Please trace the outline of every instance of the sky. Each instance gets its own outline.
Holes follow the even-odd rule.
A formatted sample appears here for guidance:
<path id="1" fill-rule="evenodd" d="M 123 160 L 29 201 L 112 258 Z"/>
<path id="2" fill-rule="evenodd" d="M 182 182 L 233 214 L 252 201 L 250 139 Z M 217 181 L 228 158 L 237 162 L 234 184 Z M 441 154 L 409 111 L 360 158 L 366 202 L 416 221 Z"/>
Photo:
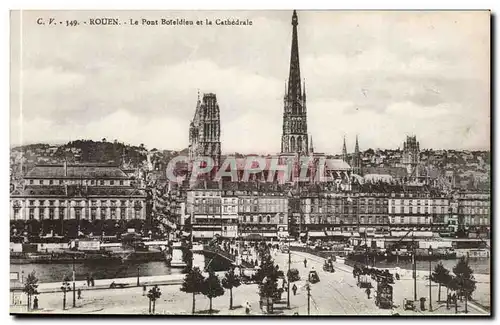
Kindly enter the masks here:
<path id="1" fill-rule="evenodd" d="M 80 139 L 118 141 L 138 145 L 142 143 L 149 148 L 181 150 L 187 147 L 189 124 L 194 114 L 198 93 L 216 92 L 220 108 L 222 153 L 275 153 L 280 151 L 285 84 L 289 71 L 292 31 L 290 11 L 24 11 L 11 13 L 11 145 L 45 142 L 57 144 Z M 331 154 L 340 153 L 345 135 L 349 153 L 354 150 L 355 136 L 359 137 L 360 149 L 402 147 L 406 135 L 416 135 L 421 148 L 490 150 L 490 16 L 488 11 L 462 12 L 422 12 L 298 11 L 298 35 L 301 75 L 306 81 L 308 131 L 313 138 L 315 151 Z M 141 26 L 37 25 L 37 19 L 76 20 L 81 22 L 100 17 L 117 18 L 121 21 L 166 19 L 211 20 L 228 18 L 253 21 L 251 26 Z"/>

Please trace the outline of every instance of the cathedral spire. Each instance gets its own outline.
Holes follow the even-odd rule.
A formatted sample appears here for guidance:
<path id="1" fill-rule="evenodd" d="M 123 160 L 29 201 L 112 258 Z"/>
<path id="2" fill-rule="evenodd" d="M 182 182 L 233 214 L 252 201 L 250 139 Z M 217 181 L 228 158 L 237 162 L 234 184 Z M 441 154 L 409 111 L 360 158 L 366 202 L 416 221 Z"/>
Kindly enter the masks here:
<path id="1" fill-rule="evenodd" d="M 295 9 L 292 16 L 292 24 L 293 28 L 292 35 L 291 56 L 290 61 L 290 67 L 288 85 L 288 94 L 290 100 L 297 100 L 301 99 L 301 85 L 300 70 L 299 57 L 297 29 L 298 21 L 298 17 Z"/>
<path id="2" fill-rule="evenodd" d="M 342 160 L 345 162 L 347 162 L 347 157 L 346 140 L 344 135 L 343 143 L 342 158 Z"/>
<path id="3" fill-rule="evenodd" d="M 357 154 L 355 155 L 359 154 L 359 146 L 358 139 L 358 135 L 356 135 L 356 140 L 354 153 Z"/>
<path id="4" fill-rule="evenodd" d="M 310 149 L 310 153 L 314 153 L 313 139 L 311 135 L 310 139 L 310 143 L 309 145 Z"/>
<path id="5" fill-rule="evenodd" d="M 304 77 L 303 84 L 303 98 L 305 102 L 306 96 L 306 90 L 305 79 Z"/>
<path id="6" fill-rule="evenodd" d="M 298 31 L 297 33 L 298 19 L 297 13 L 294 9 L 292 17 L 292 38 L 289 77 L 285 86 L 283 125 L 283 132 L 281 142 L 281 151 L 284 153 L 290 153 L 307 154 L 310 152 L 308 131 L 307 130 L 307 115 L 305 95 L 305 88 L 302 94 L 302 81 L 300 75 L 299 53 L 298 46 Z"/>

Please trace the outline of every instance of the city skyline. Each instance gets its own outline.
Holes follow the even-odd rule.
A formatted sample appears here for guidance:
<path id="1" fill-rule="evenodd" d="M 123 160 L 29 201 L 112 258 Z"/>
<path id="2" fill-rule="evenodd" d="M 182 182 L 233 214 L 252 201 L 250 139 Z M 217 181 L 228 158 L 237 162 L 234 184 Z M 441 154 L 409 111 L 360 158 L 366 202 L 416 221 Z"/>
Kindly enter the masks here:
<path id="1" fill-rule="evenodd" d="M 203 17 L 229 17 L 253 20 L 253 26 L 184 28 L 180 34 L 175 28 L 157 27 L 102 29 L 98 36 L 90 26 L 81 27 L 78 32 L 59 29 L 40 31 L 34 18 L 39 13 L 27 12 L 23 13 L 22 61 L 19 55 L 19 44 L 12 43 L 12 70 L 23 74 L 12 73 L 11 104 L 11 144 L 45 143 L 65 143 L 72 140 L 104 138 L 137 145 L 142 143 L 151 148 L 179 150 L 187 148 L 189 123 L 196 106 L 197 92 L 215 92 L 220 105 L 222 153 L 276 153 L 280 151 L 284 88 L 289 66 L 291 36 L 290 11 L 239 12 L 144 12 L 147 17 L 177 17 L 195 20 Z M 489 100 L 489 21 L 481 16 L 486 13 L 454 12 L 329 12 L 298 11 L 300 22 L 298 27 L 301 74 L 306 79 L 309 134 L 313 137 L 315 152 L 340 153 L 344 134 L 347 139 L 348 152 L 353 152 L 355 135 L 359 135 L 360 150 L 401 147 L 407 134 L 416 134 L 422 148 L 489 150 L 490 139 Z M 88 64 L 84 61 L 97 53 L 101 59 Z M 13 15 L 13 33 L 20 32 Z M 125 19 L 127 12 L 113 15 Z M 89 14 L 70 12 L 72 16 Z"/>

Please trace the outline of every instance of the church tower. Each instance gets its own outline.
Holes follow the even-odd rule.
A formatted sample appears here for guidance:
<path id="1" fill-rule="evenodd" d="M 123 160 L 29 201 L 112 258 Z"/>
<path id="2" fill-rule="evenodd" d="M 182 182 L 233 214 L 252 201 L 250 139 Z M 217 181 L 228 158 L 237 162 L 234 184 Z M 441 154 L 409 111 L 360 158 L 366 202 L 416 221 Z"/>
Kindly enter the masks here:
<path id="1" fill-rule="evenodd" d="M 344 135 L 343 144 L 342 155 L 342 159 L 344 162 L 348 162 L 348 156 L 346 146 L 346 140 Z"/>
<path id="2" fill-rule="evenodd" d="M 359 174 L 361 173 L 361 160 L 359 148 L 358 137 L 356 134 L 356 140 L 354 152 L 352 160 L 352 164 L 353 171 L 354 173 Z"/>
<path id="3" fill-rule="evenodd" d="M 221 145 L 220 140 L 220 113 L 216 95 L 212 93 L 203 94 L 203 98 L 201 101 L 198 94 L 198 99 L 195 114 L 190 124 L 189 133 L 189 159 L 192 161 L 199 157 L 210 157 L 214 160 L 214 164 L 216 168 L 220 166 Z"/>
<path id="4" fill-rule="evenodd" d="M 285 87 L 283 122 L 283 129 L 281 145 L 281 153 L 287 153 L 310 154 L 307 129 L 307 117 L 306 102 L 305 81 L 302 90 L 301 83 L 297 32 L 298 18 L 295 9 L 292 16 L 292 39 L 291 52 L 290 67 L 287 90 Z"/>
<path id="5" fill-rule="evenodd" d="M 405 143 L 404 141 L 404 146 L 403 153 L 401 161 L 402 165 L 407 169 L 407 173 L 413 177 L 418 177 L 418 170 L 417 166 L 419 165 L 420 161 L 419 157 L 420 153 L 420 149 L 419 144 L 415 135 L 411 136 L 407 136 Z"/>

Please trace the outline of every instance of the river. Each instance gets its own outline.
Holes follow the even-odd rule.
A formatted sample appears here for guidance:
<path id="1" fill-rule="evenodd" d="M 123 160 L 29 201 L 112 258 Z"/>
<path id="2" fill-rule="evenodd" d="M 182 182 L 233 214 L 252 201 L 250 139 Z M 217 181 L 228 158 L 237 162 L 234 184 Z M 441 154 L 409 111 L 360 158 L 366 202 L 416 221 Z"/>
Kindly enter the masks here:
<path id="1" fill-rule="evenodd" d="M 76 280 L 86 280 L 87 276 L 91 275 L 96 279 L 123 278 L 128 277 L 136 277 L 138 272 L 140 276 L 168 275 L 181 273 L 182 269 L 174 268 L 170 268 L 164 261 L 143 262 L 139 263 L 127 262 L 120 263 L 115 260 L 108 262 L 93 262 L 75 263 L 75 274 Z M 56 264 L 10 264 L 10 272 L 18 272 L 20 278 L 35 270 L 36 275 L 40 282 L 55 282 L 62 281 L 65 275 L 72 277 L 72 263 Z"/>
<path id="2" fill-rule="evenodd" d="M 469 265 L 475 274 L 490 274 L 490 267 L 491 267 L 489 258 L 469 258 Z M 393 262 L 388 262 L 383 260 L 375 262 L 375 267 L 382 268 L 393 268 L 398 267 L 402 269 L 412 269 L 412 265 L 411 261 L 400 261 L 399 263 Z M 440 261 L 444 267 L 452 272 L 453 267 L 456 265 L 459 260 L 457 259 L 449 259 L 445 260 L 440 260 L 432 261 L 432 270 Z M 429 270 L 429 261 L 418 261 L 416 266 L 417 270 Z"/>

